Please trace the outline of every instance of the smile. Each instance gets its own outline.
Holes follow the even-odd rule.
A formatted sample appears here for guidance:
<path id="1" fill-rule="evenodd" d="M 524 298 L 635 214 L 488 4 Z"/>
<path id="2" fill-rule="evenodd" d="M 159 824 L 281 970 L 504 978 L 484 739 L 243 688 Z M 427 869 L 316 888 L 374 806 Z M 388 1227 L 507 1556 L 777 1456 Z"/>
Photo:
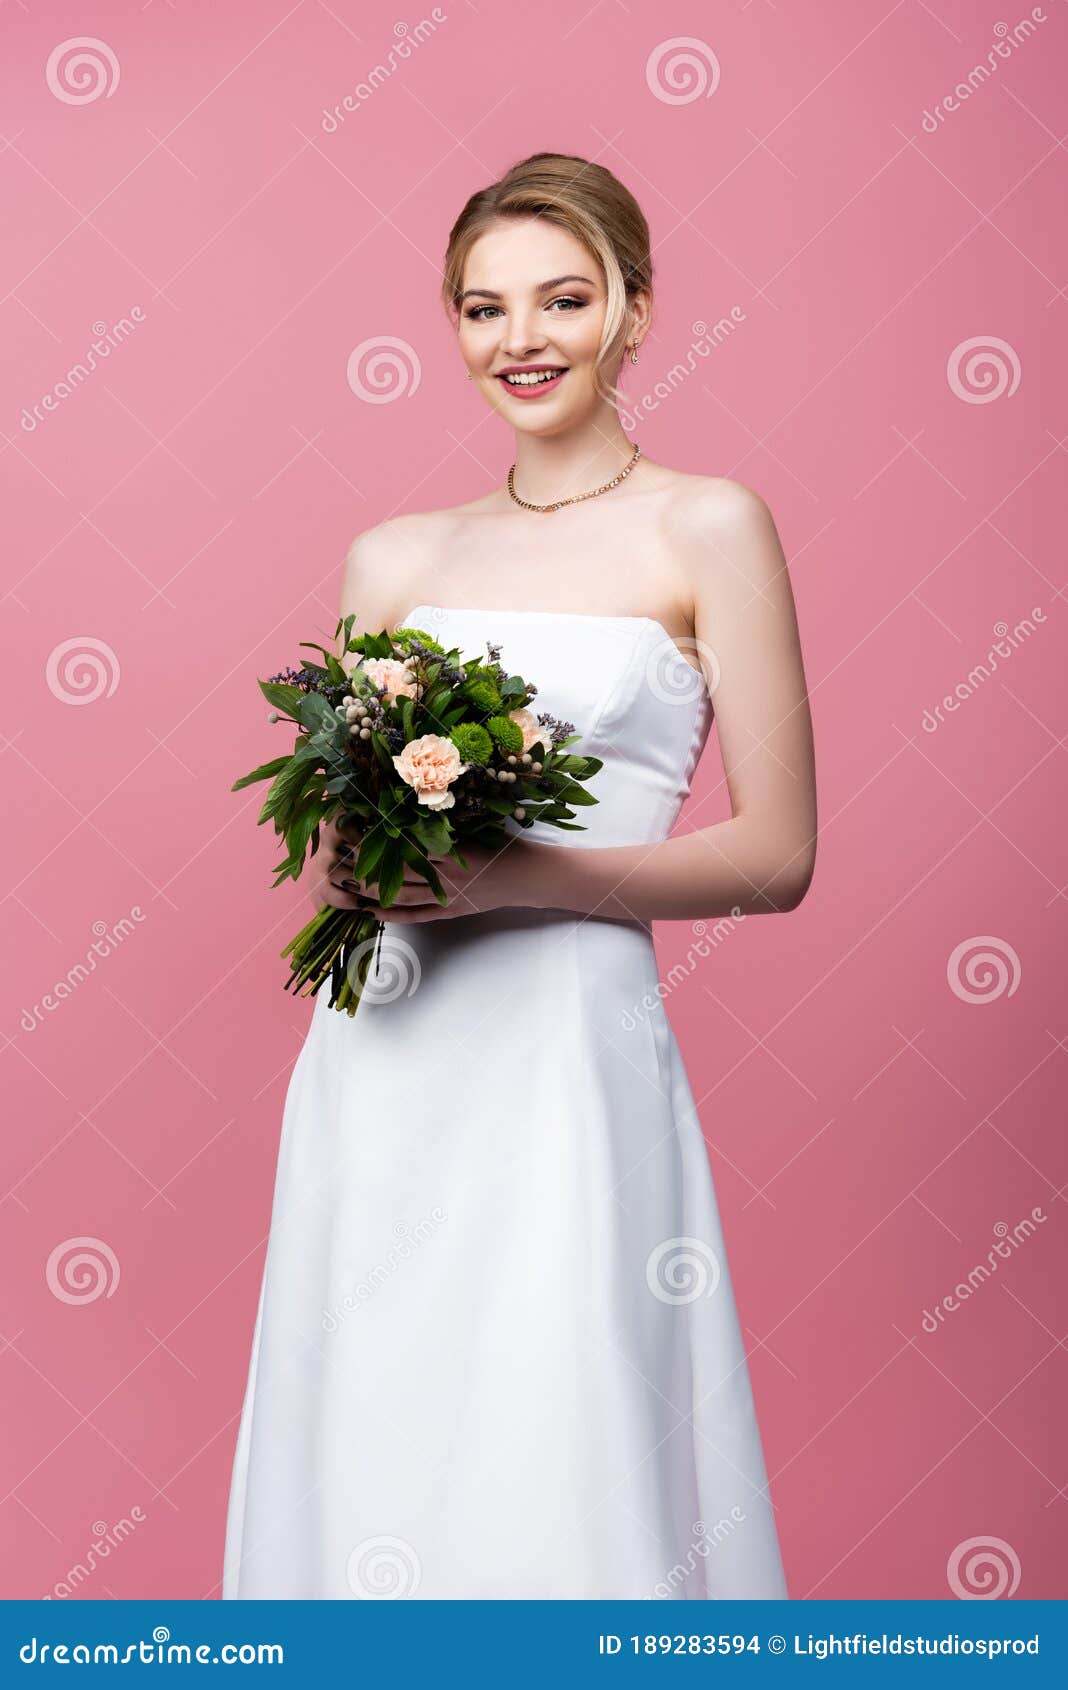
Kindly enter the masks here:
<path id="1" fill-rule="evenodd" d="M 539 395 L 555 387 L 567 372 L 566 366 L 552 369 L 503 373 L 496 378 L 512 392 L 521 397 L 526 398 Z"/>

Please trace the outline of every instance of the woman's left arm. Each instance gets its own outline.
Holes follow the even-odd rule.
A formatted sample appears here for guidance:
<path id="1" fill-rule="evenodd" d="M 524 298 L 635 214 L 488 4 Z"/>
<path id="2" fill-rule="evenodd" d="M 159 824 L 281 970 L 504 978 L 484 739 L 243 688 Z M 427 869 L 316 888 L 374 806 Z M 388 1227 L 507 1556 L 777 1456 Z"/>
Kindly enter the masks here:
<path id="1" fill-rule="evenodd" d="M 816 849 L 817 813 L 813 737 L 795 605 L 786 563 L 771 513 L 759 495 L 732 481 L 704 485 L 684 514 L 680 538 L 691 558 L 697 648 L 713 698 L 718 736 L 732 813 L 727 820 L 649 845 L 569 849 L 537 842 L 503 853 L 499 874 L 516 878 L 513 902 L 623 919 L 696 919 L 733 913 L 777 913 L 798 906 L 812 879 Z"/>

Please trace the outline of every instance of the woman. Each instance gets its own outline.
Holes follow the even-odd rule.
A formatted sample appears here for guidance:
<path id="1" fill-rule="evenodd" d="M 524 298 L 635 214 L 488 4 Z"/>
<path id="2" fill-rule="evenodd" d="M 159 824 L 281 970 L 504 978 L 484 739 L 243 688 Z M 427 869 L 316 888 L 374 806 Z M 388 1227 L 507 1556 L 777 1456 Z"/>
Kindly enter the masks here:
<path id="1" fill-rule="evenodd" d="M 650 922 L 791 911 L 805 894 L 813 870 L 816 818 L 811 730 L 792 594 L 775 526 L 761 499 L 732 481 L 677 472 L 639 455 L 624 434 L 612 396 L 624 356 L 634 363 L 651 324 L 651 265 L 646 221 L 629 192 L 602 166 L 556 154 L 536 154 L 469 201 L 450 234 L 443 284 L 467 374 L 516 439 L 509 484 L 463 506 L 391 519 L 357 538 L 347 561 L 340 610 L 364 629 L 413 624 L 472 658 L 498 642 L 507 667 L 537 681 L 539 707 L 575 724 L 583 752 L 604 759 L 580 833 L 518 828 L 504 849 L 441 864 L 447 909 L 413 881 L 383 916 L 384 977 L 373 976 L 356 1019 L 331 1010 L 321 993 L 287 1093 L 270 1238 L 234 1467 L 223 1591 L 224 1597 L 776 1598 L 787 1591 L 704 1139 L 658 986 Z M 712 690 L 733 817 L 668 839 L 712 722 Z M 370 900 L 351 880 L 352 842 L 332 827 L 318 856 L 317 901 L 349 909 Z"/>

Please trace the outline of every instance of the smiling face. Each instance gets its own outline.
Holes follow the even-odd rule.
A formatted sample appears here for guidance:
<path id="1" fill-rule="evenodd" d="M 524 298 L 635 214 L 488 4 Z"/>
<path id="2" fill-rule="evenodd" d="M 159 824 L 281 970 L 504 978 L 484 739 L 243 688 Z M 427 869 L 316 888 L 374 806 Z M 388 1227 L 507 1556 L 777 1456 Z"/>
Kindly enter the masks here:
<path id="1" fill-rule="evenodd" d="M 598 261 L 574 235 L 543 218 L 499 219 L 472 246 L 465 265 L 458 326 L 461 355 L 486 398 L 516 429 L 546 434 L 557 433 L 584 420 L 605 403 L 592 379 L 607 306 L 605 280 Z"/>

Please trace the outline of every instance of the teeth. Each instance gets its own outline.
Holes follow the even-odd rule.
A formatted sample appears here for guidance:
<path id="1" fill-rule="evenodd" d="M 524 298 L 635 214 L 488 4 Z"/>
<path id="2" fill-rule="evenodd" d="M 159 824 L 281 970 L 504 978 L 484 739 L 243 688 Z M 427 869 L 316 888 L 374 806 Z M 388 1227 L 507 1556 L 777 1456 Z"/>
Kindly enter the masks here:
<path id="1" fill-rule="evenodd" d="M 505 375 L 504 380 L 511 385 L 535 385 L 555 378 L 561 371 L 556 370 L 544 372 L 526 372 Z"/>

